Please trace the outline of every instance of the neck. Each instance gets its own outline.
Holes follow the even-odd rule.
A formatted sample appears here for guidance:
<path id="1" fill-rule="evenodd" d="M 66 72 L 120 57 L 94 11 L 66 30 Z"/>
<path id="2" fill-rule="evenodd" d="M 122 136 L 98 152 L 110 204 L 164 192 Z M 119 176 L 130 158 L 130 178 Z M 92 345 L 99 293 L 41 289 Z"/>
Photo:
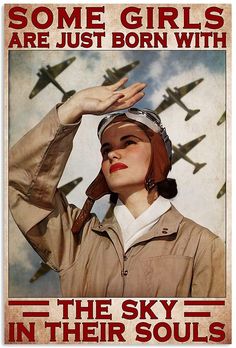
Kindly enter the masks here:
<path id="1" fill-rule="evenodd" d="M 119 194 L 119 198 L 122 202 L 128 208 L 132 215 L 136 218 L 140 215 L 147 209 L 148 209 L 151 204 L 157 199 L 158 195 L 158 193 L 155 188 L 149 192 L 144 188 L 141 189 L 134 192 L 122 194 L 122 193 Z"/>

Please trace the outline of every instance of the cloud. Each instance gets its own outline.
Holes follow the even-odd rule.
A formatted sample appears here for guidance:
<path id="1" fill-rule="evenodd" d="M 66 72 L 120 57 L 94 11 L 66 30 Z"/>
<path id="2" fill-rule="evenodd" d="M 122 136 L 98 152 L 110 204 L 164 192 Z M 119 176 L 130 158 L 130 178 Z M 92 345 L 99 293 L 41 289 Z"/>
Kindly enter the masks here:
<path id="1" fill-rule="evenodd" d="M 158 76 L 162 76 L 164 73 L 166 69 L 166 63 L 171 55 L 171 52 L 169 51 L 160 51 L 155 61 L 151 62 L 148 66 L 147 73 L 147 78 L 151 78 L 158 86 L 161 82 Z"/>

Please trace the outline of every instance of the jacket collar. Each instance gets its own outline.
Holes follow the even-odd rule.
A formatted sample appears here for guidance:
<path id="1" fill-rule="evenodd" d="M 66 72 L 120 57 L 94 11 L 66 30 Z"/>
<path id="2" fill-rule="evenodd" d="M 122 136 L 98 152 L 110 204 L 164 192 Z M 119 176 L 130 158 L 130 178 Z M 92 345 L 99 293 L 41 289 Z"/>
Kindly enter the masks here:
<path id="1" fill-rule="evenodd" d="M 183 219 L 183 215 L 179 213 L 177 209 L 171 204 L 171 208 L 161 216 L 157 223 L 143 236 L 136 240 L 133 245 L 152 238 L 156 238 L 166 240 L 172 240 L 176 236 L 180 224 Z M 108 232 L 108 230 L 113 230 L 120 237 L 120 227 L 113 213 L 113 210 L 110 210 L 109 215 L 104 218 L 103 222 L 97 225 L 93 229 L 94 231 L 100 233 L 104 232 Z"/>

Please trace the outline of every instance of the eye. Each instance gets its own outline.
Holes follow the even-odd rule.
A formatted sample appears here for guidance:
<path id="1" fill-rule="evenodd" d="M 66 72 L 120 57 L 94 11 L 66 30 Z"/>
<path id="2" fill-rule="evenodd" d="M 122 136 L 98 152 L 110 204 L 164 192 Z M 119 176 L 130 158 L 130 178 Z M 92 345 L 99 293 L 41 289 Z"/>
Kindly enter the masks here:
<path id="1" fill-rule="evenodd" d="M 132 145 L 137 143 L 133 140 L 129 139 L 130 140 L 126 140 L 124 144 L 126 145 L 124 146 L 127 146 Z"/>
<path id="2" fill-rule="evenodd" d="M 101 154 L 103 158 L 107 157 L 108 154 L 110 150 L 109 148 L 104 148 L 101 152 Z"/>
<path id="3" fill-rule="evenodd" d="M 102 155 L 107 154 L 108 153 L 108 149 L 104 149 L 103 151 L 102 149 Z"/>

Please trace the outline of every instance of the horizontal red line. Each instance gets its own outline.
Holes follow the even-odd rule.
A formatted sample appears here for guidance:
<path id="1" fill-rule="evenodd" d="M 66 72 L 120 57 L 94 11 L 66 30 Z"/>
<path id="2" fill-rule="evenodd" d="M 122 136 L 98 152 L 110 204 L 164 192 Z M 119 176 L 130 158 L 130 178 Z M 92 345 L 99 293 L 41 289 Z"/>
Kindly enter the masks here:
<path id="1" fill-rule="evenodd" d="M 225 305 L 225 301 L 213 301 L 197 300 L 185 300 L 184 303 L 184 305 L 215 305 L 213 306 L 218 305 Z"/>
<path id="2" fill-rule="evenodd" d="M 31 300 L 11 300 L 7 303 L 10 305 L 49 305 L 49 301 Z"/>
<path id="3" fill-rule="evenodd" d="M 184 312 L 184 316 L 187 317 L 210 317 L 211 315 L 211 313 L 209 312 Z"/>
<path id="4" fill-rule="evenodd" d="M 49 317 L 49 312 L 23 312 L 23 317 Z"/>

